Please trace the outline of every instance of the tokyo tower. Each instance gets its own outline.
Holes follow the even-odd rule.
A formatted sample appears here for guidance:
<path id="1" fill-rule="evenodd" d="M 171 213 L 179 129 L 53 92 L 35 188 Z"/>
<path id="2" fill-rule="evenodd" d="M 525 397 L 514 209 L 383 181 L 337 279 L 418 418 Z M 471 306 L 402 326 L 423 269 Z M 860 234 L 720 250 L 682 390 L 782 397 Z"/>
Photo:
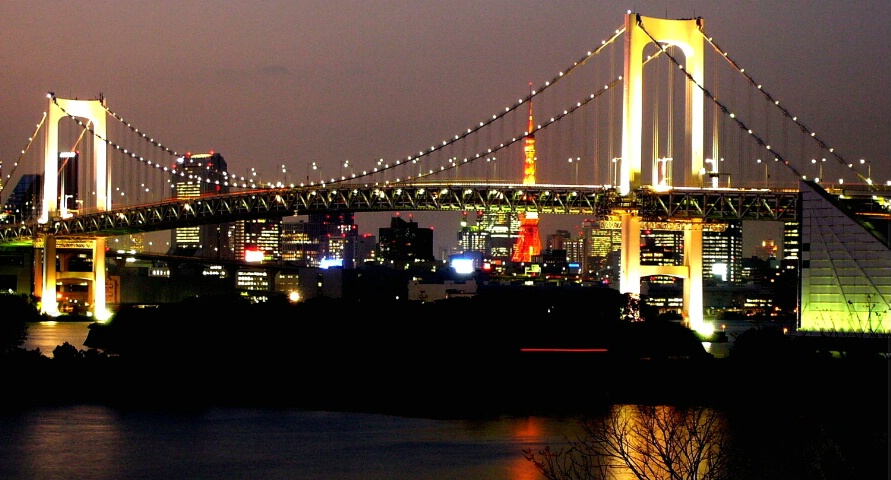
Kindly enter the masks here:
<path id="1" fill-rule="evenodd" d="M 539 235 L 538 218 L 538 212 L 525 212 L 518 215 L 521 224 L 518 238 L 513 248 L 512 257 L 512 262 L 531 262 L 533 256 L 541 254 L 541 243 Z M 535 141 L 533 132 L 534 128 L 531 97 L 530 96 L 529 107 L 529 112 L 527 133 L 524 139 L 524 172 L 523 185 L 532 185 L 536 183 L 535 177 L 536 171 L 535 161 L 536 157 Z"/>

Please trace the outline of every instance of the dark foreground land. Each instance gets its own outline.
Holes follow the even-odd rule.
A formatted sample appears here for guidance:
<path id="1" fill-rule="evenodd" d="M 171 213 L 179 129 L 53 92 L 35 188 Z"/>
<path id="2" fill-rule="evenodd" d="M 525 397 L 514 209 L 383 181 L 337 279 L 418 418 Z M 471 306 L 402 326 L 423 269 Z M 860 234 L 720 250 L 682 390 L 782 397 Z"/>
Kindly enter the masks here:
<path id="1" fill-rule="evenodd" d="M 252 305 L 236 297 L 204 297 L 162 307 L 122 309 L 108 324 L 93 324 L 85 344 L 89 351 L 58 347 L 51 358 L 19 349 L 6 353 L 0 361 L 7 384 L 19 387 L 6 406 L 61 402 L 99 402 L 139 408 L 198 408 L 209 405 L 255 405 L 374 411 L 425 416 L 479 416 L 513 414 L 573 414 L 617 403 L 693 404 L 748 408 L 771 406 L 790 414 L 825 409 L 875 415 L 875 422 L 887 427 L 889 384 L 889 358 L 874 350 L 848 351 L 838 356 L 768 328 L 739 335 L 728 358 L 714 358 L 705 352 L 698 336 L 673 322 L 651 321 L 631 323 L 616 319 L 625 299 L 606 288 L 602 293 L 535 291 L 491 291 L 477 297 L 428 303 L 351 301 L 320 298 L 294 305 L 281 300 Z M 523 351 L 548 348 L 592 350 L 583 352 Z"/>

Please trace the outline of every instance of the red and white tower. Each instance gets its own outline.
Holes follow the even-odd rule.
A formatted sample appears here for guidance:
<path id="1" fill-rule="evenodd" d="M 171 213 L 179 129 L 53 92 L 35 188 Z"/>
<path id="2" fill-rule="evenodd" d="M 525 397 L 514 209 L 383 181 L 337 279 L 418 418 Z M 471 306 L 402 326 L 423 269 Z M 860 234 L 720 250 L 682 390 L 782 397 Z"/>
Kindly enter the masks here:
<path id="1" fill-rule="evenodd" d="M 512 262 L 530 262 L 533 256 L 541 254 L 541 242 L 539 233 L 537 212 L 525 212 L 518 215 L 521 224 L 519 234 L 512 253 Z M 534 127 L 531 98 L 530 96 L 529 107 L 528 126 L 524 142 L 524 172 L 523 185 L 535 185 L 536 166 L 535 165 L 536 155 L 534 132 Z"/>

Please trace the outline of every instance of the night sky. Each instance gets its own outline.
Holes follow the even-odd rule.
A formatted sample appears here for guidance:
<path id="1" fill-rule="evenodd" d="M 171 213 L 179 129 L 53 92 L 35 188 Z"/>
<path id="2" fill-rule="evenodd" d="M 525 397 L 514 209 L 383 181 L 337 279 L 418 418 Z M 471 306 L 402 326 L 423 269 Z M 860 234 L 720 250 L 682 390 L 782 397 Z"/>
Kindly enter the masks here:
<path id="1" fill-rule="evenodd" d="M 0 131 L 0 158 L 7 167 L 17 159 L 45 108 L 47 91 L 63 98 L 107 98 L 109 108 L 162 143 L 180 152 L 222 152 L 233 172 L 245 172 L 252 167 L 271 176 L 284 164 L 298 177 L 313 160 L 335 172 L 342 158 L 370 166 L 375 158 L 403 158 L 494 114 L 488 99 L 500 99 L 499 108 L 527 94 L 529 82 L 540 84 L 575 61 L 621 26 L 627 10 L 659 18 L 705 18 L 705 32 L 845 158 L 871 160 L 873 177 L 883 182 L 891 177 L 891 54 L 891 1 L 636 1 L 625 4 L 611 1 L 323 1 L 81 1 L 0 2 L 0 67 L 4 92 Z M 415 214 L 422 227 L 435 227 L 440 247 L 454 243 L 457 215 Z M 360 232 L 376 234 L 392 214 L 357 215 Z M 572 218 L 542 218 L 542 235 L 553 231 Z"/>

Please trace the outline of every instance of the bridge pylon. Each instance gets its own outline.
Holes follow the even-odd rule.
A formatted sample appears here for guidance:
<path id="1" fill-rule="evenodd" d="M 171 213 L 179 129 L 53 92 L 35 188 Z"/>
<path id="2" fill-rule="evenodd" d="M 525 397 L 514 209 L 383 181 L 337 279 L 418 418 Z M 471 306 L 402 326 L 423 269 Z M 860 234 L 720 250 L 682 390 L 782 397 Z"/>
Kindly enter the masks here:
<path id="1" fill-rule="evenodd" d="M 94 172 L 95 196 L 86 195 L 84 201 L 96 200 L 83 206 L 100 211 L 111 209 L 111 198 L 106 149 L 107 126 L 105 98 L 91 100 L 61 99 L 50 93 L 48 97 L 47 122 L 45 141 L 41 212 L 38 222 L 45 225 L 69 215 L 64 193 L 66 188 L 76 192 L 77 186 L 60 184 L 59 122 L 66 117 L 86 117 L 90 122 L 93 155 L 91 166 Z M 35 294 L 41 298 L 41 312 L 53 316 L 60 315 L 57 296 L 56 241 L 51 232 L 41 236 L 40 242 L 35 242 L 35 247 L 42 244 L 43 254 L 34 254 L 35 262 L 43 262 L 35 266 L 35 270 L 39 269 L 40 284 L 35 288 Z M 105 238 L 92 239 L 93 272 L 87 280 L 91 282 L 91 311 L 97 319 L 107 318 L 106 299 Z"/>
<path id="2" fill-rule="evenodd" d="M 675 20 L 645 17 L 635 13 L 625 15 L 625 52 L 624 57 L 622 154 L 620 167 L 619 192 L 625 196 L 642 185 L 641 158 L 643 123 L 643 79 L 644 48 L 655 40 L 661 44 L 677 45 L 684 52 L 686 63 L 684 67 L 693 81 L 686 81 L 685 136 L 691 140 L 690 168 L 685 180 L 686 185 L 702 184 L 693 177 L 702 175 L 704 148 L 704 94 L 695 84 L 702 85 L 704 76 L 704 44 L 701 30 L 704 24 L 703 18 Z"/>
<path id="3" fill-rule="evenodd" d="M 641 295 L 641 278 L 653 275 L 666 275 L 683 279 L 683 305 L 682 316 L 688 327 L 695 331 L 704 331 L 703 271 L 702 246 L 704 225 L 702 219 L 693 219 L 682 222 L 672 222 L 674 228 L 682 229 L 684 234 L 683 265 L 641 265 L 641 238 L 642 220 L 636 211 L 615 212 L 620 216 L 622 237 L 621 253 L 620 292 L 636 295 Z"/>
<path id="4" fill-rule="evenodd" d="M 704 23 L 702 18 L 676 20 L 645 17 L 635 13 L 625 15 L 625 36 L 622 149 L 621 171 L 618 188 L 621 195 L 628 195 L 642 186 L 641 156 L 643 123 L 643 82 L 644 48 L 651 43 L 678 45 L 684 53 L 686 63 L 684 67 L 693 81 L 686 81 L 685 135 L 690 141 L 690 167 L 685 176 L 685 184 L 693 184 L 695 175 L 702 175 L 704 148 L 704 95 L 696 84 L 701 84 L 704 76 L 704 43 L 701 31 Z M 682 315 L 690 328 L 697 331 L 703 329 L 702 229 L 691 223 L 684 228 L 684 266 L 640 266 L 641 217 L 634 211 L 616 211 L 621 218 L 622 244 L 620 292 L 640 295 L 640 281 L 642 276 L 661 274 L 684 278 Z M 662 171 L 662 178 L 670 178 L 668 172 Z M 663 170 L 669 166 L 662 164 Z"/>

